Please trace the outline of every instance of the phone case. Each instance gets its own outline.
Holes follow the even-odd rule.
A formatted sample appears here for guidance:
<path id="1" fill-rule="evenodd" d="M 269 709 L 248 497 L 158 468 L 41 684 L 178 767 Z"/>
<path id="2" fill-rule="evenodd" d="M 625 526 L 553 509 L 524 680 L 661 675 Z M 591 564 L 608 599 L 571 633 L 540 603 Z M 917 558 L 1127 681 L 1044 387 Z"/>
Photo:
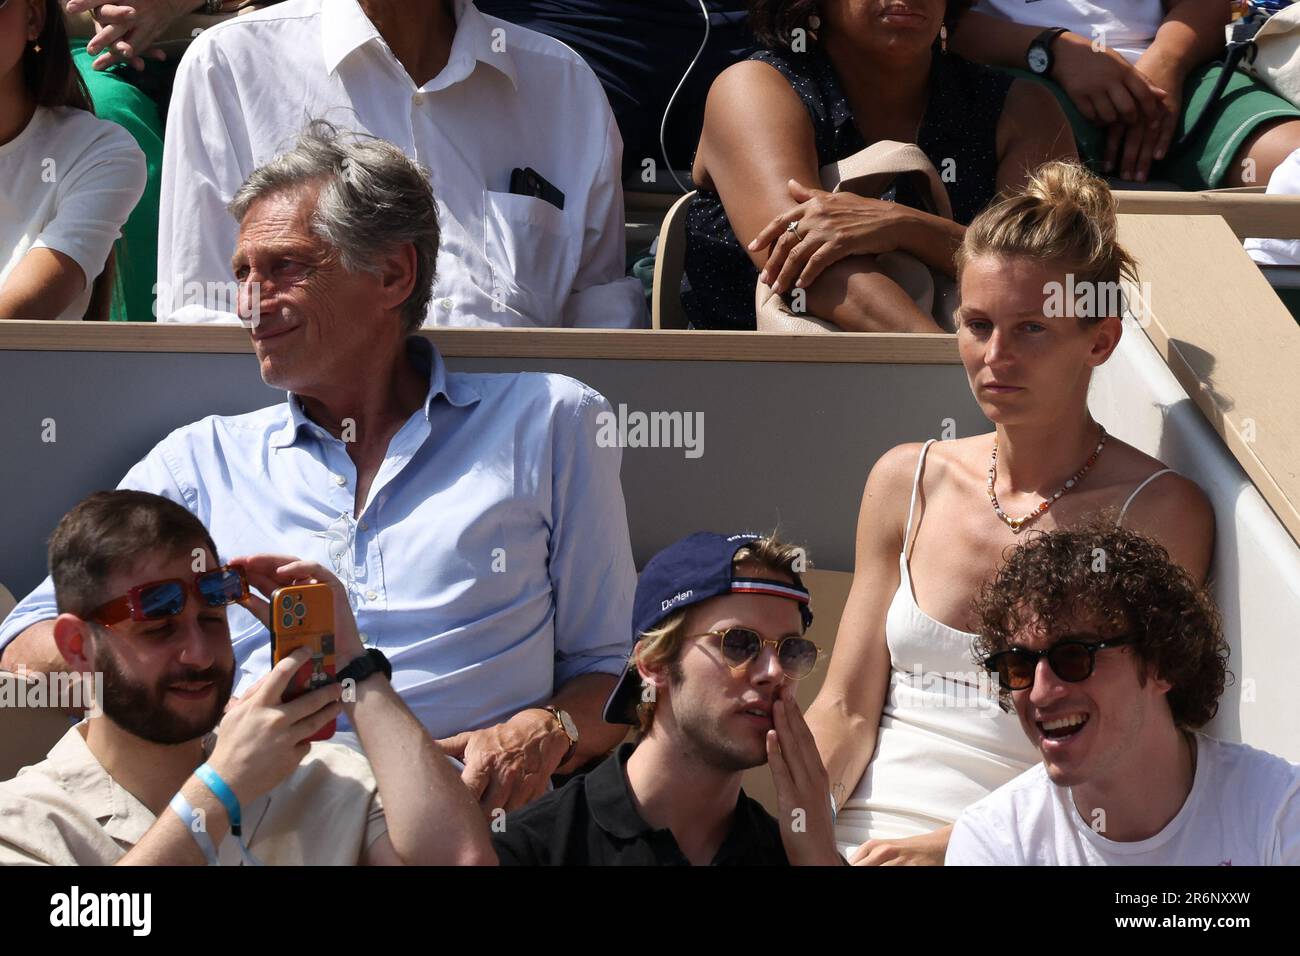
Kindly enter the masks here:
<path id="1" fill-rule="evenodd" d="M 328 584 L 308 584 L 277 589 L 271 597 L 272 626 L 271 630 L 273 666 L 303 645 L 312 650 L 312 658 L 295 673 L 284 693 L 283 700 L 288 701 L 335 680 L 335 666 L 333 596 Z M 315 741 L 327 740 L 335 734 L 336 722 L 332 721 L 308 739 Z"/>

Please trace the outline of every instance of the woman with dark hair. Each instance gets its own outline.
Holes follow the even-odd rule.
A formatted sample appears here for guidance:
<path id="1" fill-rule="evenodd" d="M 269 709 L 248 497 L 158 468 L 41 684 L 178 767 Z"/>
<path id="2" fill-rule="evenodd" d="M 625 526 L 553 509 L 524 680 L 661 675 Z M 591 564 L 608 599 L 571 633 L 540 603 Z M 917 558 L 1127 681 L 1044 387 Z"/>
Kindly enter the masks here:
<path id="1" fill-rule="evenodd" d="M 692 175 L 699 191 L 688 212 L 683 306 L 695 327 L 727 329 L 755 328 L 755 285 L 760 276 L 780 295 L 803 288 L 807 312 L 849 331 L 943 331 L 875 262 L 876 255 L 900 250 L 911 253 L 935 271 L 951 277 L 953 255 L 967 223 L 1003 188 L 1021 185 L 1028 173 L 1050 158 L 1074 158 L 1073 136 L 1059 105 L 1035 85 L 968 62 L 945 50 L 947 30 L 969 3 L 962 0 L 768 0 L 751 0 L 751 26 L 766 49 L 724 71 L 711 87 Z M 919 145 L 948 188 L 955 221 L 922 212 L 920 199 L 904 183 L 888 201 L 817 189 L 820 169 L 884 139 Z"/>
<path id="2" fill-rule="evenodd" d="M 89 97 L 74 66 L 58 0 L 0 0 L 0 182 L 5 185 L 0 201 L 0 319 L 56 319 L 107 318 L 112 272 L 105 270 L 115 240 L 144 189 L 145 159 L 126 130 L 93 116 Z"/>

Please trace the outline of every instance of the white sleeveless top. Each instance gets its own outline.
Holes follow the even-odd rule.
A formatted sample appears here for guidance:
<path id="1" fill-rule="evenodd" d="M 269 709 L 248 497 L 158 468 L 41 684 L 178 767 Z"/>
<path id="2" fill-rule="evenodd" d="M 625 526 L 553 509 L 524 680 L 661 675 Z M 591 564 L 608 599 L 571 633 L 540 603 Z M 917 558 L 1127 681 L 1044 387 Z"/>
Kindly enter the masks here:
<path id="1" fill-rule="evenodd" d="M 1011 0 L 979 0 L 973 10 L 1023 25 L 1064 28 L 1082 37 L 1106 46 L 1133 62 L 1150 46 L 1166 14 L 1160 0 Z"/>
<path id="2" fill-rule="evenodd" d="M 839 851 L 846 854 L 869 839 L 896 839 L 920 835 L 953 823 L 964 808 L 984 797 L 1036 763 L 1040 755 L 1026 737 L 1014 712 L 1006 713 L 998 705 L 995 680 L 972 661 L 971 642 L 977 635 L 947 626 L 924 613 L 916 603 L 909 574 L 910 538 L 922 467 L 932 438 L 919 455 L 899 565 L 901 581 L 886 615 L 885 631 L 891 664 L 888 687 L 873 758 L 851 796 L 841 807 L 834 828 Z M 1148 477 L 1129 497 L 1119 515 L 1120 523 L 1133 499 L 1151 480 L 1172 470 L 1166 468 Z"/>

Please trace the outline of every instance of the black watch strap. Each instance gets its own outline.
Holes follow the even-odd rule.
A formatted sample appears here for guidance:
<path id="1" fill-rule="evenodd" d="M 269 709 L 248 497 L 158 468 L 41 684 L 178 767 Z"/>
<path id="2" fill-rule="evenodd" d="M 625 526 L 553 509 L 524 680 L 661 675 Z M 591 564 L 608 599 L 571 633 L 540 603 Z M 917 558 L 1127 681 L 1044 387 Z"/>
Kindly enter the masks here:
<path id="1" fill-rule="evenodd" d="M 335 675 L 338 682 L 350 679 L 356 683 L 360 683 L 376 673 L 383 673 L 391 682 L 392 668 L 390 663 L 382 652 L 374 648 L 367 648 L 365 654 L 355 659 Z"/>
<path id="2" fill-rule="evenodd" d="M 1031 41 L 1031 45 L 1039 44 L 1049 49 L 1054 41 L 1063 33 L 1068 32 L 1068 28 L 1055 27 L 1046 29 L 1039 34 Z"/>

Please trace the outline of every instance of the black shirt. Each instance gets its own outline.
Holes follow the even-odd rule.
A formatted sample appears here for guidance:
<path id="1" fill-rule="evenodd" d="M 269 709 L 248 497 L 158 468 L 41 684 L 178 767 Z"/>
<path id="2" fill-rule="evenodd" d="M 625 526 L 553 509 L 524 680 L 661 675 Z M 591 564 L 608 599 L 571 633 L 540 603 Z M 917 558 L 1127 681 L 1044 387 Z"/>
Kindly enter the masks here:
<path id="1" fill-rule="evenodd" d="M 690 865 L 668 829 L 654 829 L 637 813 L 627 782 L 625 765 L 635 745 L 625 744 L 588 774 L 573 778 L 562 787 L 507 815 L 503 832 L 492 834 L 493 844 L 503 865 Z M 777 821 L 742 791 L 739 795 L 732 824 L 711 865 L 788 865 Z"/>
<path id="2" fill-rule="evenodd" d="M 1009 75 L 964 60 L 954 54 L 936 54 L 932 57 L 928 103 L 916 142 L 942 175 L 950 171 L 955 178 L 945 179 L 955 221 L 965 225 L 995 198 L 998 163 L 996 141 L 997 127 L 1012 80 Z M 735 235 L 717 192 L 701 187 L 687 210 L 685 266 L 681 302 L 694 327 L 709 329 L 755 329 L 755 287 L 758 271 Z M 830 59 L 820 53 L 798 54 L 761 50 L 749 57 L 774 67 L 790 83 L 808 111 L 812 124 L 819 168 L 857 153 L 866 147 Z M 882 197 L 921 209 L 920 200 L 906 181 Z"/>

